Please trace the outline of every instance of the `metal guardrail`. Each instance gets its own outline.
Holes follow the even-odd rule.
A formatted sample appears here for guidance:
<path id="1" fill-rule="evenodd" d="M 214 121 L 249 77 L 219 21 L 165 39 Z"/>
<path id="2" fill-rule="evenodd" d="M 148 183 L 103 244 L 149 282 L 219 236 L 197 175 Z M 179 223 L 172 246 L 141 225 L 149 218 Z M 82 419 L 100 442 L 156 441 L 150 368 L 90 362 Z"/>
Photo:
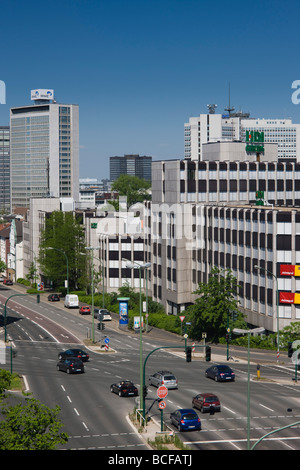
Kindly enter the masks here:
<path id="1" fill-rule="evenodd" d="M 147 419 L 143 417 L 143 410 L 136 409 L 136 420 L 139 421 L 140 426 L 143 426 L 145 429 L 147 425 Z"/>

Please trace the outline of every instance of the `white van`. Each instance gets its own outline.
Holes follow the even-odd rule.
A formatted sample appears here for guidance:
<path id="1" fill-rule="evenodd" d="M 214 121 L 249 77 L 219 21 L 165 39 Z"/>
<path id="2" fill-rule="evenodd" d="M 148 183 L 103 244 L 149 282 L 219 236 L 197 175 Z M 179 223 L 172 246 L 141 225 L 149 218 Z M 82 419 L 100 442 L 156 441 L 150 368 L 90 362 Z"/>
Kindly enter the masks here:
<path id="1" fill-rule="evenodd" d="M 79 307 L 79 303 L 78 296 L 73 294 L 69 294 L 71 295 L 66 295 L 65 298 L 64 302 L 64 306 L 68 308 L 77 308 Z"/>

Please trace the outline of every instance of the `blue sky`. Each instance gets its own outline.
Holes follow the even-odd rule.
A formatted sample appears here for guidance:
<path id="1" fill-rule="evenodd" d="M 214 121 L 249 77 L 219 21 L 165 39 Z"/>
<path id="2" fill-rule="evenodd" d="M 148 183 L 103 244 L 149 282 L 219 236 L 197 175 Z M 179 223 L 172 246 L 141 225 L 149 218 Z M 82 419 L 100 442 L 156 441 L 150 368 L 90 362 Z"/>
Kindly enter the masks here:
<path id="1" fill-rule="evenodd" d="M 1 3 L 1 55 L 0 78 L 6 85 L 6 104 L 0 104 L 0 125 L 9 125 L 9 107 L 30 104 L 30 90 L 36 88 L 54 88 L 56 101 L 79 104 L 80 120 L 80 177 L 109 178 L 109 156 L 133 153 L 152 156 L 154 160 L 184 157 L 184 124 L 189 118 L 206 112 L 208 103 L 218 103 L 217 112 L 222 113 L 228 102 L 228 83 L 231 90 L 231 104 L 255 117 L 266 118 L 292 118 L 294 122 L 300 123 L 300 105 L 291 103 L 292 82 L 300 79 L 300 0 L 222 1 L 182 0 L 65 0 L 48 2 L 11 0 Z"/>

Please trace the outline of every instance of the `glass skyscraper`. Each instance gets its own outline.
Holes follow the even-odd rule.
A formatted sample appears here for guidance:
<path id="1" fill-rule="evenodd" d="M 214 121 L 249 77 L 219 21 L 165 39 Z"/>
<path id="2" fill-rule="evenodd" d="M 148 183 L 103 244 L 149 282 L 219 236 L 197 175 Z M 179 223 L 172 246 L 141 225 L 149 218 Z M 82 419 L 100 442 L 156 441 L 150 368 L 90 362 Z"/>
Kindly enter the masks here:
<path id="1" fill-rule="evenodd" d="M 68 105 L 51 102 L 47 99 L 38 99 L 34 105 L 11 108 L 10 113 L 11 147 L 11 208 L 18 207 L 29 207 L 30 198 L 49 197 L 72 197 L 75 201 L 79 201 L 79 114 L 78 105 Z"/>
<path id="2" fill-rule="evenodd" d="M 151 182 L 152 178 L 152 156 L 142 156 L 133 154 L 133 155 L 116 156 L 110 157 L 110 180 L 114 181 L 124 174 L 138 177 L 146 180 Z"/>

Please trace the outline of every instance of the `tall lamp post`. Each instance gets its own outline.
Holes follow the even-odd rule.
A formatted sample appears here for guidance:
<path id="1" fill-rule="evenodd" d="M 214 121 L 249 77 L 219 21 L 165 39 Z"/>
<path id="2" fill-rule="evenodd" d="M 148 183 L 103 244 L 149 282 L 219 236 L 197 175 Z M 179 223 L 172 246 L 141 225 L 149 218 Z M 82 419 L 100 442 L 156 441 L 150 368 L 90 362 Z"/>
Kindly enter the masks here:
<path id="1" fill-rule="evenodd" d="M 61 252 L 62 253 L 63 253 L 66 259 L 67 275 L 67 294 L 69 294 L 69 271 L 68 262 L 68 258 L 64 250 L 57 248 L 52 247 L 48 247 L 45 249 L 49 249 Z"/>
<path id="2" fill-rule="evenodd" d="M 248 329 L 239 329 L 237 328 L 233 329 L 233 333 L 238 334 L 248 334 L 248 381 L 247 400 L 247 450 L 250 450 L 250 335 L 253 333 L 261 333 L 265 331 L 263 327 L 258 327 L 260 328 Z"/>
<path id="3" fill-rule="evenodd" d="M 85 247 L 85 249 L 91 252 L 92 273 L 92 338 L 93 344 L 95 341 L 95 337 L 94 318 L 94 256 L 93 251 L 98 249 L 99 251 L 100 247 Z"/>
<path id="4" fill-rule="evenodd" d="M 94 257 L 94 259 L 95 259 L 101 262 L 102 278 L 102 307 L 104 310 L 105 306 L 105 297 L 104 293 L 105 295 L 104 280 L 104 267 L 103 260 L 99 258 Z"/>
<path id="5" fill-rule="evenodd" d="M 262 270 L 266 272 L 274 278 L 276 282 L 276 303 L 277 323 L 277 363 L 279 360 L 280 351 L 279 338 L 279 295 L 278 284 L 278 280 L 277 276 L 267 269 L 257 265 L 254 265 L 254 268 L 260 270 Z"/>
<path id="6" fill-rule="evenodd" d="M 144 263 L 140 264 L 135 262 L 133 263 L 128 263 L 127 262 L 126 267 L 132 269 L 139 269 L 139 290 L 140 296 L 139 317 L 139 321 L 140 325 L 139 332 L 139 343 L 140 349 L 139 353 L 140 357 L 140 408 L 142 411 L 143 407 L 144 398 L 143 395 L 143 359 L 142 330 L 142 307 L 141 284 L 141 270 L 143 269 L 145 270 L 151 267 L 151 263 Z"/>

